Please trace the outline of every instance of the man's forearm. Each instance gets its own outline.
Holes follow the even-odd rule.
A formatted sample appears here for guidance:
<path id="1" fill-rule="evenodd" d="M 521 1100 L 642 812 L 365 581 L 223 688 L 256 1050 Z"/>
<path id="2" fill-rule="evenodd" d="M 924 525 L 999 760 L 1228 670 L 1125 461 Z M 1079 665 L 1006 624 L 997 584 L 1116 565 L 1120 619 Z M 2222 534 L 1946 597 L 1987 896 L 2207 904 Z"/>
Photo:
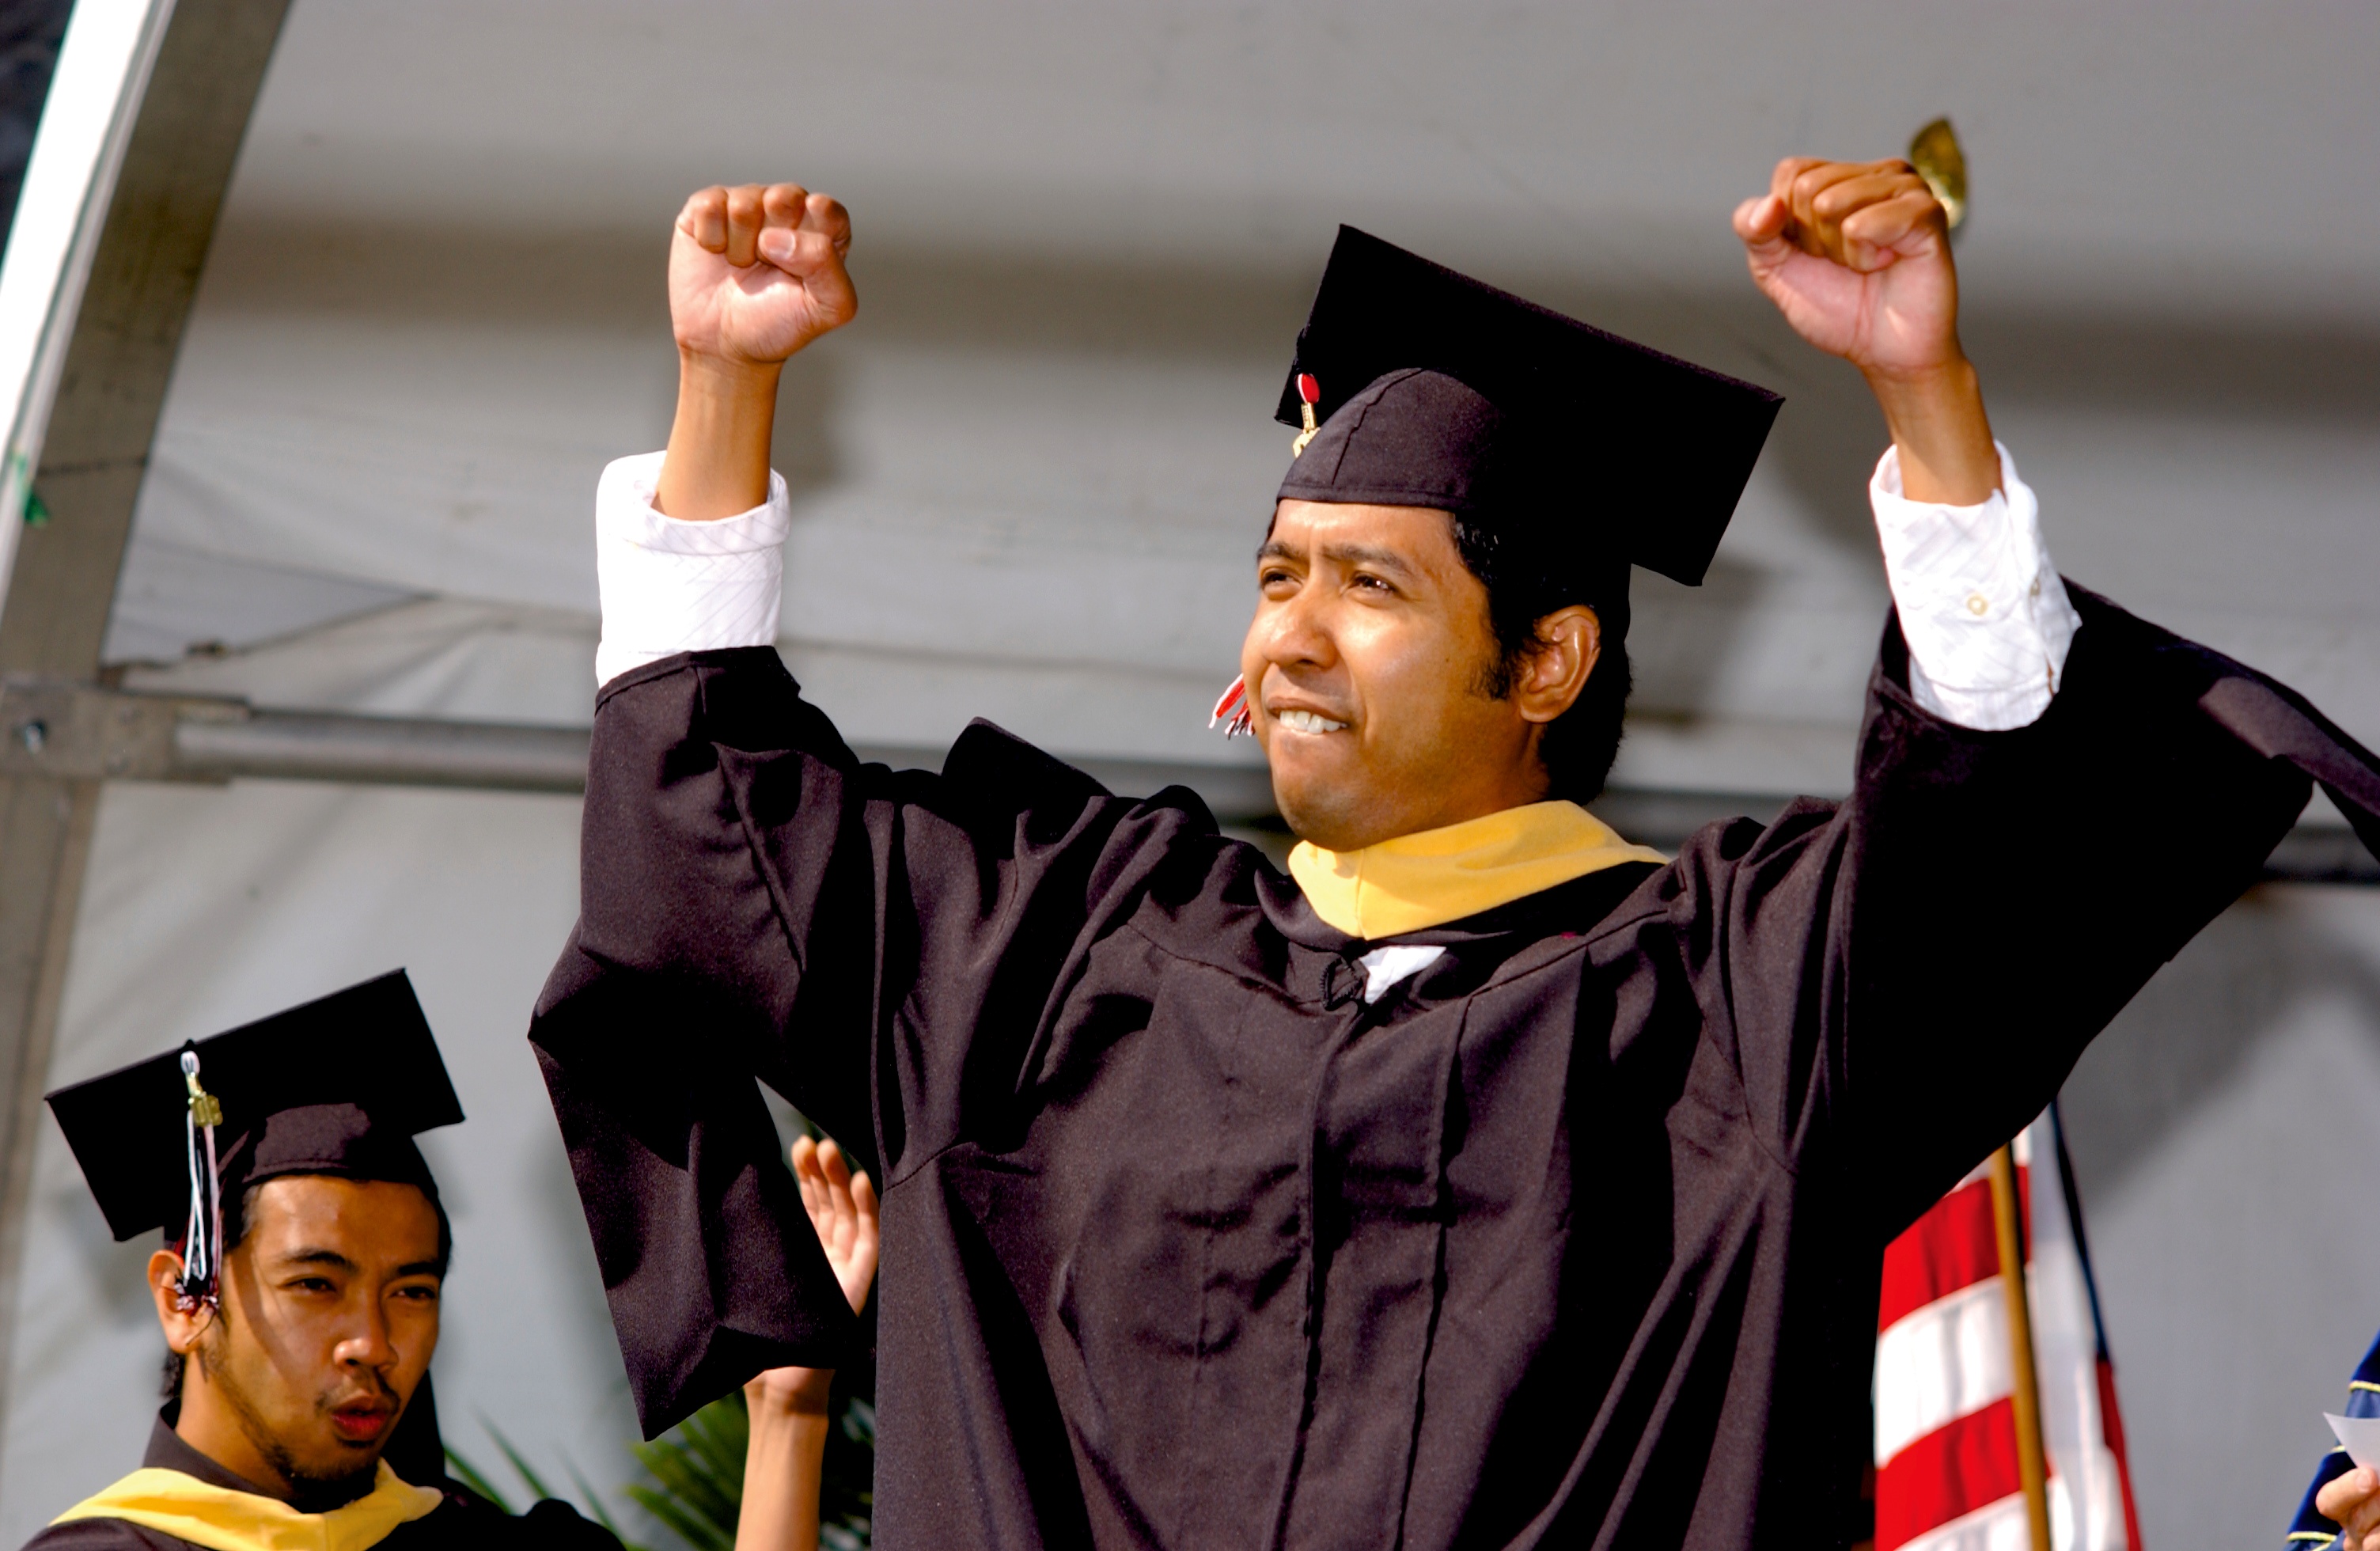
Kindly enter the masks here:
<path id="1" fill-rule="evenodd" d="M 1903 494 L 1911 501 L 1961 507 L 1982 504 L 2000 484 L 1999 462 L 1975 370 L 1962 355 L 1950 363 L 1920 373 L 1865 372 L 1899 452 Z"/>
<path id="2" fill-rule="evenodd" d="M 735 1551 L 817 1551 L 823 1455 L 830 1420 L 822 1405 L 782 1404 L 767 1397 L 754 1399 L 747 1389 L 750 1429 Z"/>
<path id="3" fill-rule="evenodd" d="M 692 521 L 709 521 L 740 515 L 762 504 L 770 494 L 770 449 L 781 363 L 736 363 L 682 350 L 680 391 L 666 456 L 655 493 L 655 509 L 671 517 Z"/>

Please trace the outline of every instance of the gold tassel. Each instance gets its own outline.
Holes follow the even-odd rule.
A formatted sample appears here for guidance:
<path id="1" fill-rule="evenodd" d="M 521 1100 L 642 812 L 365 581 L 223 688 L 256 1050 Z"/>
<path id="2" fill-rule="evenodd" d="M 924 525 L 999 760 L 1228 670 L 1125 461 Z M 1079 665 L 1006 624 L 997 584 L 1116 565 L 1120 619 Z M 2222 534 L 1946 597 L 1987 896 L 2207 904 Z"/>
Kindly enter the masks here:
<path id="1" fill-rule="evenodd" d="M 1908 160 L 1944 208 L 1947 226 L 1954 230 L 1961 224 L 1967 209 L 1967 171 L 1962 151 L 1947 116 L 1932 121 L 1915 134 L 1909 149 Z"/>

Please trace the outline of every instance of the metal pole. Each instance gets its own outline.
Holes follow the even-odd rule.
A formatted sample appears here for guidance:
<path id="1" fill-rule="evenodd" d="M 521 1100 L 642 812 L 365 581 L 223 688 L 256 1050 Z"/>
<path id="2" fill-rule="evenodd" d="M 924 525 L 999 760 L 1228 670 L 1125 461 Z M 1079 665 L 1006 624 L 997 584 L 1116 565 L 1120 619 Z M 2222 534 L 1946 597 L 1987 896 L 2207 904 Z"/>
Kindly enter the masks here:
<path id="1" fill-rule="evenodd" d="M 315 713 L 266 712 L 233 719 L 180 721 L 173 730 L 173 764 L 181 778 L 228 780 L 237 777 L 521 791 L 583 792 L 591 734 L 582 728 L 519 726 Z"/>
<path id="2" fill-rule="evenodd" d="M 0 673 L 95 688 L 102 644 L 139 491 L 216 217 L 289 0 L 176 0 L 142 85 L 131 77 L 116 113 L 128 126 L 111 189 L 94 185 L 92 208 L 103 209 L 79 306 L 60 308 L 44 326 L 65 337 L 44 435 L 18 427 L 17 441 L 40 447 L 31 490 L 47 520 L 23 527 L 0 607 Z M 34 1144 L 103 771 L 0 770 L 0 1405 L 3 1409 Z M 4 510 L 0 519 L 13 533 L 20 513 Z"/>
<path id="3" fill-rule="evenodd" d="M 2034 1551 L 2052 1551 L 2039 1388 L 2031 1325 L 2018 1178 L 2011 1147 L 2004 1145 L 1993 1155 L 1990 1164 L 1990 1183 L 2006 1309 L 2012 1377 L 2012 1404 L 2019 1469 Z"/>
<path id="4" fill-rule="evenodd" d="M 67 675 L 0 673 L 0 777 L 222 782 L 243 778 L 577 794 L 584 790 L 590 736 L 589 728 L 261 708 L 225 697 L 120 690 Z M 1176 784 L 1195 791 L 1222 825 L 1283 835 L 1265 766 L 1060 755 L 1119 795 L 1147 795 Z M 1740 815 L 1766 818 L 1791 800 L 1777 794 L 1620 789 L 1597 799 L 1597 816 L 1639 842 L 1670 849 L 1708 823 Z M 2267 878 L 2380 884 L 2380 864 L 2345 826 L 2305 821 L 2293 830 L 2265 866 Z M 941 769 L 948 750 L 940 747 L 861 745 L 857 757 L 900 769 Z"/>

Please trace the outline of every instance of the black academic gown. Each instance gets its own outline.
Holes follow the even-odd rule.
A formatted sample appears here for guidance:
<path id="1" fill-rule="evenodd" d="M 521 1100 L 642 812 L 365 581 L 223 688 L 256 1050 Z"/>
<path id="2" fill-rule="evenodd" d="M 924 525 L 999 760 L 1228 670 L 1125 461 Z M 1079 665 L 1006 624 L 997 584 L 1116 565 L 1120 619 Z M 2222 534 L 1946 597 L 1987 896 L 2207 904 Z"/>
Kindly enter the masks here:
<path id="1" fill-rule="evenodd" d="M 971 727 L 938 775 L 860 764 L 767 648 L 680 655 L 619 677 L 600 697 L 585 816 L 582 917 L 541 1000 L 532 1033 L 565 1136 L 641 1417 L 656 1431 L 766 1363 L 833 1362 L 844 1307 L 784 1171 L 754 1076 L 880 1162 L 884 1189 L 876 1532 L 880 1546 L 1813 1545 L 1841 1543 L 1856 1514 L 1882 1245 L 2049 1099 L 2084 1046 L 2158 967 L 2248 885 L 2321 778 L 2374 841 L 2380 784 L 2368 757 L 2284 688 L 2071 588 L 2084 619 L 2054 705 L 2031 727 L 1990 733 L 1947 724 L 1911 698 L 1897 626 L 1872 683 L 1852 797 L 1703 830 L 1670 866 L 1617 868 L 1408 940 L 1451 951 L 1375 1005 L 1361 1000 L 1357 953 L 1254 848 L 1224 839 L 1189 792 L 1129 801 L 990 727 Z"/>
<path id="2" fill-rule="evenodd" d="M 607 1531 L 578 1517 L 568 1503 L 543 1501 L 524 1517 L 511 1518 L 451 1479 L 438 1480 L 444 1499 L 430 1515 L 398 1527 L 377 1544 L 376 1551 L 620 1551 L 620 1542 Z M 120 1519 L 92 1518 L 50 1526 L 26 1544 L 25 1551 L 201 1551 L 191 1542 Z M 208 1484 L 233 1491 L 255 1493 L 257 1487 L 183 1441 L 163 1415 L 155 1423 L 141 1466 L 176 1471 Z"/>

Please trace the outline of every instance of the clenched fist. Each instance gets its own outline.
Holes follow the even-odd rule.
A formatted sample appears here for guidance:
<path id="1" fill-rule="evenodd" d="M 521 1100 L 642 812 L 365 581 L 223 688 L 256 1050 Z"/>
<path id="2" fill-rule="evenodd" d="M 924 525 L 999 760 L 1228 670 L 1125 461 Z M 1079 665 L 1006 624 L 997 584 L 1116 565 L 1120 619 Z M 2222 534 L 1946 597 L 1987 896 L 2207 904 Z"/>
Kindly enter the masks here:
<path id="1" fill-rule="evenodd" d="M 814 339 L 853 319 L 857 298 L 844 261 L 852 238 L 848 216 L 838 201 L 791 184 L 706 188 L 688 199 L 676 222 L 668 272 L 671 311 L 680 358 L 680 399 L 655 497 L 659 511 L 684 520 L 713 520 L 748 510 L 766 499 L 769 488 L 769 446 L 782 363 Z"/>
<path id="2" fill-rule="evenodd" d="M 1804 340 L 1859 367 L 1876 394 L 1898 448 L 1904 491 L 1911 499 L 1969 506 L 1985 501 L 1999 482 L 1999 466 L 1975 377 L 1959 342 L 1957 278 L 1949 247 L 1946 212 L 1920 176 L 1906 162 L 1847 163 L 1793 156 L 1777 164 L 1768 194 L 1742 201 L 1732 219 L 1755 281 Z"/>
<path id="3" fill-rule="evenodd" d="M 1944 209 L 1914 169 L 1902 161 L 1852 164 L 1795 156 L 1777 164 L 1769 194 L 1743 201 L 1733 217 L 1755 280 L 1803 337 L 1821 350 L 1848 358 L 1866 371 L 1898 374 L 1924 371 L 1958 359 L 1957 286 Z"/>
<path id="4" fill-rule="evenodd" d="M 690 197 L 676 221 L 670 263 L 669 286 L 674 335 L 682 351 L 739 366 L 780 363 L 819 336 L 852 320 L 857 298 L 844 261 L 852 238 L 848 215 L 835 200 L 792 184 L 706 188 Z"/>

